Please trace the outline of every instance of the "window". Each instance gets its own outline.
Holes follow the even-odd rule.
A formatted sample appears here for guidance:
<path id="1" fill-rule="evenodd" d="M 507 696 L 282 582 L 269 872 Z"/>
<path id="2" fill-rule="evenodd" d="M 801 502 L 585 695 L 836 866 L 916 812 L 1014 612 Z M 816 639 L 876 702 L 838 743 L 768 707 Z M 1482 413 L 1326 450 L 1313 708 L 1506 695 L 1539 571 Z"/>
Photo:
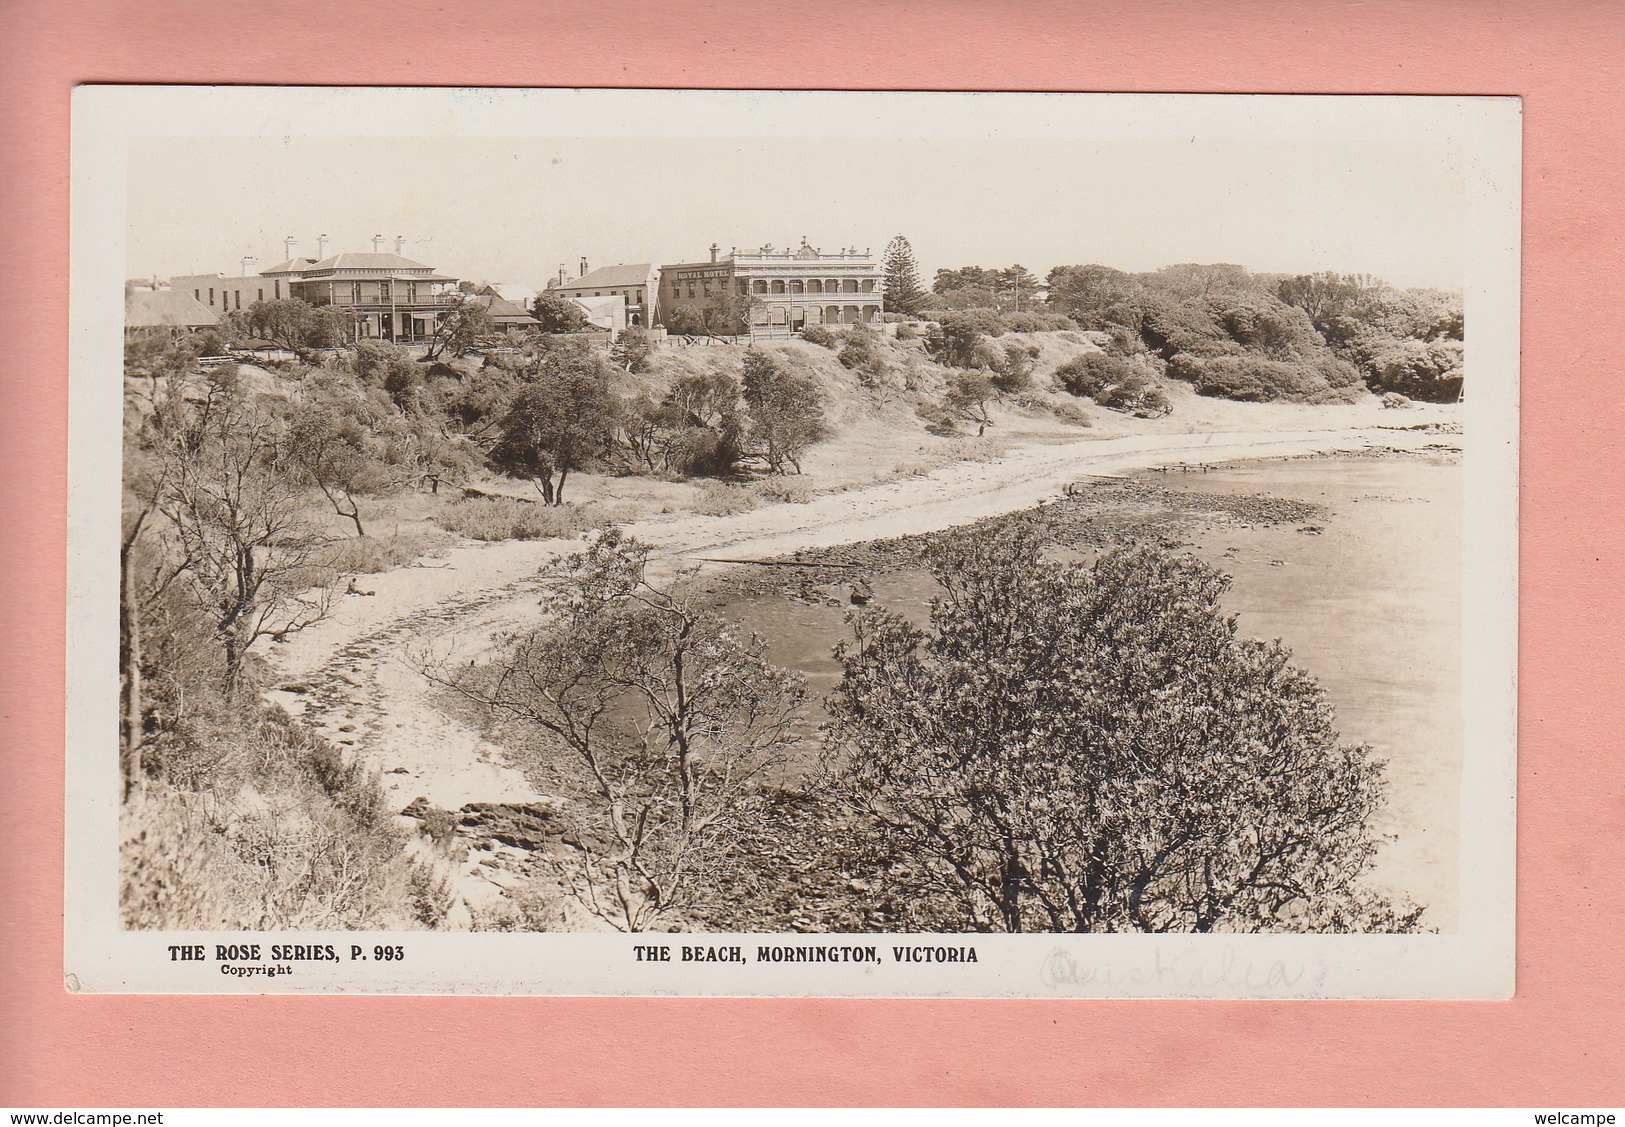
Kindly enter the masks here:
<path id="1" fill-rule="evenodd" d="M 257 292 L 258 294 L 258 301 L 264 302 L 264 296 L 263 287 L 259 287 Z"/>
<path id="2" fill-rule="evenodd" d="M 201 301 L 202 299 L 201 290 L 195 288 L 194 292 L 194 296 L 195 300 Z"/>
<path id="3" fill-rule="evenodd" d="M 388 299 L 392 297 L 391 282 L 385 280 L 379 282 L 379 294 L 381 299 Z"/>
<path id="4" fill-rule="evenodd" d="M 351 282 L 351 304 L 360 304 L 362 295 L 360 282 Z"/>
<path id="5" fill-rule="evenodd" d="M 273 285 L 274 295 L 277 299 L 280 299 L 280 281 L 274 281 Z"/>
<path id="6" fill-rule="evenodd" d="M 234 303 L 235 309 L 240 310 L 241 308 L 241 291 L 239 290 L 234 292 Z"/>
<path id="7" fill-rule="evenodd" d="M 636 304 L 642 304 L 644 300 L 644 292 L 641 288 L 636 291 Z"/>
<path id="8" fill-rule="evenodd" d="M 209 290 L 209 297 L 208 302 L 210 307 L 214 307 L 215 291 L 212 287 Z"/>

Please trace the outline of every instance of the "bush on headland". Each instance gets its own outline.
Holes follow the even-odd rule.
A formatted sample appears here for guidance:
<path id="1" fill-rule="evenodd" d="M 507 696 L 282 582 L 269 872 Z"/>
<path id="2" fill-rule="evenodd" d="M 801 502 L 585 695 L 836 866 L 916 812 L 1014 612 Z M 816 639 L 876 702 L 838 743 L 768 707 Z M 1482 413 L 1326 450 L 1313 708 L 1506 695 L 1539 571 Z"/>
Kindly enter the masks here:
<path id="1" fill-rule="evenodd" d="M 1049 276 L 1048 304 L 1068 313 L 1081 327 L 1111 334 L 1110 352 L 1143 348 L 1167 366 L 1168 376 L 1190 382 L 1199 394 L 1251 401 L 1348 402 L 1366 387 L 1375 392 L 1397 391 L 1417 400 L 1452 401 L 1460 396 L 1463 326 L 1461 296 L 1433 290 L 1401 290 L 1364 275 L 1319 274 L 1290 276 L 1255 274 L 1232 264 L 1185 264 L 1136 275 L 1098 265 L 1056 267 Z"/>

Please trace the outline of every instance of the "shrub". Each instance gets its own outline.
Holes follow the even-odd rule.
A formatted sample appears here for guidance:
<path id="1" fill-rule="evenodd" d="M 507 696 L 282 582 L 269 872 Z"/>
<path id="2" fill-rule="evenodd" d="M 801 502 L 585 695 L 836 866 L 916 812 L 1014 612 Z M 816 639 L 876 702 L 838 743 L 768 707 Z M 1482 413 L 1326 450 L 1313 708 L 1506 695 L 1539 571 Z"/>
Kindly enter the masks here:
<path id="1" fill-rule="evenodd" d="M 427 531 L 404 534 L 397 532 L 387 537 L 372 536 L 347 538 L 336 546 L 330 564 L 338 574 L 360 575 L 378 573 L 409 564 L 424 556 L 433 554 L 446 546 L 451 538 L 442 531 Z"/>
<path id="2" fill-rule="evenodd" d="M 1399 393 L 1409 398 L 1432 402 L 1453 402 L 1459 397 L 1462 385 L 1463 343 L 1456 340 L 1426 341 L 1407 339 L 1382 341 L 1375 345 L 1356 348 L 1355 352 L 1372 388 L 1378 391 Z"/>
<path id="3" fill-rule="evenodd" d="M 365 339 L 357 342 L 349 356 L 349 366 L 359 380 L 369 387 L 382 389 L 394 404 L 404 410 L 414 405 L 425 381 L 423 366 L 416 362 L 405 349 L 388 341 Z"/>
<path id="4" fill-rule="evenodd" d="M 822 325 L 814 324 L 803 329 L 800 335 L 802 340 L 815 345 L 833 350 L 840 346 L 840 338 Z"/>
<path id="5" fill-rule="evenodd" d="M 898 341 L 911 341 L 919 338 L 920 332 L 917 326 L 911 321 L 906 321 L 898 325 L 893 338 Z"/>
<path id="6" fill-rule="evenodd" d="M 278 709 L 268 709 L 249 717 L 233 716 L 243 748 L 247 775 L 206 792 L 187 793 L 162 786 L 149 787 L 146 801 L 125 814 L 120 907 L 125 926 L 137 928 L 251 930 L 274 928 L 332 929 L 399 927 L 406 922 L 408 867 L 377 774 L 345 756 Z"/>
<path id="7" fill-rule="evenodd" d="M 890 366 L 887 362 L 878 336 L 865 327 L 854 326 L 846 335 L 845 343 L 837 356 L 841 364 L 858 375 L 860 383 L 868 387 L 874 387 L 883 383 L 890 372 Z"/>
<path id="8" fill-rule="evenodd" d="M 1168 375 L 1192 383 L 1197 393 L 1206 396 L 1257 402 L 1281 401 L 1315 403 L 1351 402 L 1358 395 L 1358 376 L 1348 363 L 1328 357 L 1315 362 L 1270 360 L 1252 356 L 1225 356 L 1201 358 L 1183 352 L 1169 362 Z"/>
<path id="9" fill-rule="evenodd" d="M 812 484 L 803 479 L 780 476 L 774 476 L 754 483 L 751 488 L 764 502 L 805 504 L 812 499 L 814 492 Z"/>
<path id="10" fill-rule="evenodd" d="M 453 839 L 457 826 L 457 819 L 450 811 L 437 806 L 425 805 L 418 812 L 419 832 L 442 849 L 448 849 Z"/>
<path id="11" fill-rule="evenodd" d="M 1046 332 L 1072 330 L 1079 327 L 1071 318 L 1059 313 L 1026 311 L 1006 312 L 1000 315 L 1006 331 L 1015 332 Z"/>
<path id="12" fill-rule="evenodd" d="M 1056 370 L 1057 381 L 1071 394 L 1092 399 L 1100 405 L 1116 410 L 1130 412 L 1143 417 L 1160 417 L 1172 411 L 1172 404 L 1149 370 L 1149 361 L 1142 356 L 1138 362 L 1103 353 L 1091 353 L 1074 358 Z"/>
<path id="13" fill-rule="evenodd" d="M 192 342 L 199 355 L 205 357 L 220 357 L 228 355 L 230 351 L 227 339 L 218 331 L 211 329 L 206 329 L 196 334 Z"/>
<path id="14" fill-rule="evenodd" d="M 1064 363 L 1055 370 L 1055 378 L 1062 388 L 1072 395 L 1091 399 L 1113 385 L 1130 377 L 1134 371 L 1133 366 L 1124 359 L 1102 353 L 1086 353 Z"/>
<path id="15" fill-rule="evenodd" d="M 646 373 L 649 369 L 650 358 L 654 350 L 654 343 L 643 329 L 629 326 L 618 334 L 610 350 L 610 361 L 632 374 Z"/>
<path id="16" fill-rule="evenodd" d="M 670 471 L 685 477 L 722 475 L 730 473 L 741 455 L 735 431 L 716 431 L 708 427 L 688 427 L 678 432 L 670 438 L 666 450 L 667 466 Z"/>
<path id="17" fill-rule="evenodd" d="M 442 926 L 456 902 L 456 897 L 444 873 L 436 867 L 412 860 L 408 868 L 407 888 L 411 913 L 416 922 L 427 928 L 436 928 Z"/>
<path id="18" fill-rule="evenodd" d="M 702 485 L 692 507 L 695 513 L 710 516 L 727 516 L 749 511 L 759 506 L 761 502 L 760 495 L 748 487 L 712 481 Z"/>
<path id="19" fill-rule="evenodd" d="M 1046 559 L 1047 538 L 1031 523 L 939 539 L 926 556 L 942 589 L 925 627 L 887 611 L 865 610 L 852 620 L 856 641 L 836 650 L 843 677 L 828 700 L 830 793 L 855 814 L 854 837 L 871 837 L 887 895 L 939 904 L 963 918 L 941 930 L 1032 932 L 1410 932 L 1419 928 L 1420 909 L 1391 902 L 1367 884 L 1383 837 L 1376 828 L 1386 803 L 1383 764 L 1368 746 L 1340 744 L 1335 715 L 1320 686 L 1279 643 L 1246 639 L 1220 603 L 1230 579 L 1200 561 L 1149 547 L 1114 548 L 1089 567 Z M 928 862 L 910 875 L 883 864 L 887 856 Z"/>
<path id="20" fill-rule="evenodd" d="M 1092 420 L 1085 410 L 1077 404 L 1064 400 L 1057 400 L 1049 403 L 1049 409 L 1058 419 L 1073 426 L 1084 427 L 1092 426 Z"/>
<path id="21" fill-rule="evenodd" d="M 1100 405 L 1116 410 L 1130 412 L 1147 417 L 1157 417 L 1171 412 L 1171 404 L 1164 393 L 1149 376 L 1139 371 L 1132 371 L 1127 377 L 1096 394 L 1095 401 Z"/>
<path id="22" fill-rule="evenodd" d="M 507 497 L 470 497 L 447 506 L 434 516 L 435 522 L 447 530 L 472 539 L 488 541 L 573 538 L 592 528 L 604 527 L 604 522 L 591 505 L 544 506 L 524 499 Z"/>
<path id="23" fill-rule="evenodd" d="M 992 382 L 1001 392 L 1010 393 L 1022 391 L 1031 386 L 1034 372 L 1034 362 L 1041 352 L 1037 346 L 1007 343 L 997 366 L 993 369 Z"/>
<path id="24" fill-rule="evenodd" d="M 956 415 L 943 403 L 932 401 L 926 401 L 915 405 L 915 415 L 927 424 L 926 428 L 929 432 L 937 434 L 956 434 Z"/>

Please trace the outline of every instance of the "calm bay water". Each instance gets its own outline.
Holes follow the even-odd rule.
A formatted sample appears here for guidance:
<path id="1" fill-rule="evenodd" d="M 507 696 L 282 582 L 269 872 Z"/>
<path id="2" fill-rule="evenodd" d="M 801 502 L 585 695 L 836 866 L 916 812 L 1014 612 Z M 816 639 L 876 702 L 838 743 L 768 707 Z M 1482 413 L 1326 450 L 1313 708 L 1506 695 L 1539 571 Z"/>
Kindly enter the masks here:
<path id="1" fill-rule="evenodd" d="M 1428 907 L 1427 923 L 1449 931 L 1456 922 L 1460 770 L 1462 746 L 1460 687 L 1460 467 L 1440 458 L 1398 457 L 1249 462 L 1200 474 L 1145 475 L 1147 480 L 1168 488 L 1220 494 L 1263 494 L 1312 502 L 1328 511 L 1310 522 L 1324 530 L 1312 535 L 1292 526 L 1218 527 L 1196 534 L 1193 551 L 1234 578 L 1226 603 L 1245 635 L 1281 639 L 1301 666 L 1317 676 L 1335 706 L 1344 741 L 1370 743 L 1388 762 L 1389 805 L 1378 828 L 1395 839 L 1383 848 L 1376 882 Z M 845 606 L 807 603 L 777 595 L 741 595 L 727 599 L 722 612 L 766 639 L 769 660 L 804 672 L 815 699 L 833 689 L 840 671 L 830 652 L 847 635 Z M 876 602 L 921 620 L 934 585 L 922 571 L 870 576 Z M 810 747 L 822 711 L 815 708 L 804 729 Z"/>

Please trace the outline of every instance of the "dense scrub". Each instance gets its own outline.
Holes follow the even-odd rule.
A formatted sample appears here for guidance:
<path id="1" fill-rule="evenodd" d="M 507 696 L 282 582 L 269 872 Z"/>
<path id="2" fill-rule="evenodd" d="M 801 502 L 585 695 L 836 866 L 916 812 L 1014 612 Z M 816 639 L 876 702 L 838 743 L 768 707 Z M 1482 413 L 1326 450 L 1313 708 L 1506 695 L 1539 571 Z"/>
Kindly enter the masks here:
<path id="1" fill-rule="evenodd" d="M 570 895 L 617 930 L 1024 932 L 1409 932 L 1423 926 L 1420 908 L 1379 895 L 1367 882 L 1381 838 L 1374 826 L 1386 800 L 1382 764 L 1367 746 L 1342 744 L 1322 690 L 1279 644 L 1242 638 L 1219 604 L 1229 580 L 1195 559 L 1154 547 L 1114 544 L 1091 566 L 1046 559 L 1054 541 L 1039 519 L 1012 518 L 930 539 L 923 553 L 941 590 L 926 624 L 868 605 L 854 614 L 818 762 L 788 770 L 800 681 L 763 661 L 761 643 L 710 617 L 710 599 L 690 586 L 651 587 L 642 571 L 647 548 L 609 534 L 566 563 L 558 624 L 521 637 L 488 670 L 457 673 L 462 691 L 501 718 L 551 733 L 549 772 L 573 779 L 571 851 L 540 859 L 502 927 L 546 929 L 561 924 L 536 898 Z M 674 690 L 679 684 L 722 695 L 712 703 Z M 734 788 L 755 773 L 763 784 Z"/>
<path id="2" fill-rule="evenodd" d="M 1236 265 L 1184 265 L 1135 275 L 1098 265 L 1057 267 L 1049 276 L 1048 302 L 1087 328 L 1110 333 L 1113 351 L 1125 355 L 1144 350 L 1164 365 L 1169 376 L 1190 383 L 1199 394 L 1250 401 L 1343 402 L 1367 388 L 1435 401 L 1452 401 L 1460 395 L 1462 322 L 1460 296 L 1425 290 L 1399 290 L 1367 277 L 1329 274 L 1294 276 L 1254 274 Z"/>
<path id="3" fill-rule="evenodd" d="M 198 711 L 194 704 L 185 733 L 172 732 L 152 750 L 154 779 L 141 800 L 126 806 L 123 821 L 121 914 L 125 927 L 214 930 L 401 928 L 442 924 L 452 902 L 445 875 L 433 863 L 407 858 L 377 777 L 275 709 L 265 707 L 246 719 L 237 713 Z"/>

